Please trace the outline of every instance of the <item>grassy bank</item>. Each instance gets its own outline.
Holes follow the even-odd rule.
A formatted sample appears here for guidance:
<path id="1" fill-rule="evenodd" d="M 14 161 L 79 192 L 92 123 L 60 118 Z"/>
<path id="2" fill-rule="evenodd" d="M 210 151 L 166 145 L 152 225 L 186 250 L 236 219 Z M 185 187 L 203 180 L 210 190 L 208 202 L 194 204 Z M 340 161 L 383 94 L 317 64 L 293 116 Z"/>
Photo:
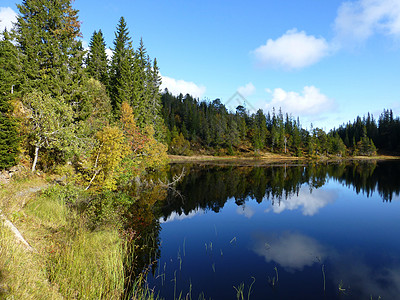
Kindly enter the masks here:
<path id="1" fill-rule="evenodd" d="M 114 225 L 100 226 L 89 229 L 87 216 L 77 213 L 71 206 L 71 201 L 79 201 L 81 191 L 75 188 L 49 185 L 47 179 L 33 176 L 8 183 L 0 188 L 0 208 L 3 212 L 4 217 L 11 221 L 18 229 L 35 251 L 29 251 L 21 243 L 17 242 L 13 233 L 2 222 L 0 229 L 0 297 L 6 299 L 121 299 L 124 295 L 124 264 L 125 246 L 118 227 Z"/>

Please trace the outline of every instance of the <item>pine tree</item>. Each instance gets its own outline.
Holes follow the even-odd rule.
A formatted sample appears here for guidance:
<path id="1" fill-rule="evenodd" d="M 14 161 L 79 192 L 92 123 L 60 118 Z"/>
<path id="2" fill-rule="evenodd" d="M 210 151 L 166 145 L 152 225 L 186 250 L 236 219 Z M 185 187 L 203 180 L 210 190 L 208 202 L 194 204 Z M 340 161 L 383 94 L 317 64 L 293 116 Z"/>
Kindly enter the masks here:
<path id="1" fill-rule="evenodd" d="M 132 69 L 134 56 L 134 52 L 132 48 L 131 38 L 129 37 L 129 33 L 125 19 L 121 16 L 115 35 L 113 54 L 113 57 L 111 63 L 109 90 L 111 101 L 115 115 L 119 118 L 121 106 L 124 101 L 131 103 L 132 93 L 133 76 Z"/>
<path id="2" fill-rule="evenodd" d="M 151 92 L 149 92 L 149 87 L 147 84 L 152 78 L 150 61 L 143 43 L 143 39 L 140 39 L 140 43 L 138 48 L 135 53 L 135 57 L 133 69 L 134 75 L 134 86 L 133 93 L 131 101 L 132 106 L 134 110 L 138 125 L 140 128 L 144 128 L 146 124 L 150 124 L 151 117 L 150 116 L 150 102 Z"/>
<path id="3" fill-rule="evenodd" d="M 0 169 L 10 167 L 15 165 L 19 142 L 17 125 L 11 114 L 11 104 L 10 102 L 19 83 L 18 53 L 16 47 L 11 42 L 10 37 L 7 31 L 4 31 L 2 40 L 0 40 L 0 121 Z"/>
<path id="4" fill-rule="evenodd" d="M 99 32 L 94 31 L 89 46 L 89 52 L 86 59 L 86 70 L 90 76 L 107 86 L 108 82 L 108 63 L 106 51 L 106 45 L 104 39 L 103 34 L 101 30 L 97 31 Z"/>
<path id="5" fill-rule="evenodd" d="M 151 69 L 151 73 L 149 85 L 150 89 L 150 115 L 153 119 L 152 121 L 155 132 L 155 136 L 158 141 L 163 141 L 165 137 L 165 130 L 163 126 L 163 121 L 161 113 L 162 107 L 161 99 L 160 88 L 162 81 L 160 74 L 159 69 L 156 58 L 155 58 L 153 62 L 153 66 Z"/>
<path id="6" fill-rule="evenodd" d="M 31 92 L 37 90 L 56 97 L 62 96 L 70 103 L 74 103 L 76 94 L 79 90 L 78 86 L 82 75 L 82 60 L 83 52 L 81 42 L 76 39 L 80 36 L 80 23 L 77 15 L 78 11 L 72 8 L 71 4 L 71 0 L 60 0 L 56 1 L 48 0 L 25 0 L 17 6 L 19 10 L 15 31 L 18 46 L 22 54 L 23 61 L 24 79 L 22 83 L 22 88 L 24 92 Z"/>

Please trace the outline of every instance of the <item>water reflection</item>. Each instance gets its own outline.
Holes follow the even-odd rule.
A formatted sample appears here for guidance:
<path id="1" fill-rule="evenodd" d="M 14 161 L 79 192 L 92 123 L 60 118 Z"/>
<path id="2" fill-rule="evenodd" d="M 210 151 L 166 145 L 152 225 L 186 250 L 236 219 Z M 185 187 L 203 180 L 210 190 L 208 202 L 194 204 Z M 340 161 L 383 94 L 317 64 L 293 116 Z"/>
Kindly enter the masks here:
<path id="1" fill-rule="evenodd" d="M 355 295 L 360 295 L 360 298 L 368 299 L 373 295 L 376 297 L 380 296 L 383 299 L 398 299 L 400 292 L 400 265 L 397 263 L 392 263 L 399 259 L 394 259 L 393 262 L 384 266 L 373 266 L 366 258 L 360 257 L 360 253 L 348 253 L 335 257 L 332 274 L 334 282 L 342 282 L 347 289 L 347 293 Z"/>
<path id="2" fill-rule="evenodd" d="M 280 202 L 279 205 L 274 205 L 271 203 L 270 207 L 265 211 L 268 212 L 272 211 L 277 214 L 281 213 L 286 210 L 296 210 L 301 209 L 303 215 L 308 216 L 312 216 L 318 212 L 322 208 L 329 204 L 334 202 L 337 197 L 337 192 L 334 190 L 318 190 L 320 189 L 312 190 L 303 186 L 299 191 L 298 196 L 289 195 L 285 200 Z"/>
<path id="3" fill-rule="evenodd" d="M 193 211 L 201 210 L 219 212 L 230 198 L 234 198 L 236 205 L 241 206 L 250 199 L 254 199 L 259 203 L 270 200 L 271 210 L 277 214 L 287 210 L 301 209 L 303 214 L 310 216 L 315 214 L 323 207 L 334 201 L 336 195 L 332 192 L 319 190 L 330 178 L 354 190 L 357 194 L 362 193 L 369 197 L 376 191 L 384 201 L 391 202 L 394 196 L 400 196 L 400 185 L 396 176 L 400 171 L 400 162 L 394 162 L 366 162 L 334 164 L 313 164 L 306 166 L 302 165 L 282 167 L 278 166 L 262 167 L 232 167 L 175 165 L 171 169 L 171 175 L 180 173 L 184 166 L 188 172 L 183 181 L 176 186 L 182 196 L 177 197 L 173 192 L 169 193 L 166 200 L 161 207 L 161 215 L 166 221 L 172 214 L 187 215 Z M 242 214 L 251 217 L 248 210 L 242 208 Z"/>
<path id="4" fill-rule="evenodd" d="M 194 210 L 188 213 L 189 214 L 184 214 L 182 213 L 180 214 L 176 212 L 172 212 L 168 217 L 167 219 L 160 218 L 160 223 L 166 223 L 176 221 L 180 221 L 186 219 L 190 219 L 198 215 L 204 214 L 204 211 L 199 209 L 200 210 Z"/>
<path id="5" fill-rule="evenodd" d="M 257 254 L 265 258 L 266 263 L 273 262 L 277 264 L 281 267 L 290 272 L 303 270 L 304 267 L 311 266 L 315 263 L 324 261 L 328 254 L 328 250 L 316 240 L 303 234 L 291 232 L 285 232 L 279 235 L 275 234 L 253 234 L 252 238 L 254 243 L 252 250 Z"/>
<path id="6" fill-rule="evenodd" d="M 160 285 L 167 294 L 177 288 L 170 283 L 177 277 L 191 287 L 192 281 L 202 286 L 198 292 L 207 292 L 207 287 L 214 291 L 230 291 L 234 281 L 257 277 L 257 282 L 254 287 L 263 295 L 269 292 L 266 269 L 272 270 L 277 265 L 283 274 L 279 273 L 281 299 L 301 299 L 303 295 L 315 295 L 307 299 L 320 299 L 327 294 L 315 294 L 315 290 L 322 291 L 322 265 L 325 266 L 328 299 L 349 298 L 365 299 L 381 297 L 393 300 L 400 292 L 400 258 L 390 260 L 379 244 L 397 254 L 400 250 L 400 243 L 393 239 L 393 231 L 399 234 L 394 208 L 398 207 L 398 203 L 388 203 L 399 196 L 400 185 L 395 175 L 400 171 L 400 164 L 396 162 L 382 163 L 331 164 L 258 167 L 185 166 L 187 175 L 176 187 L 179 193 L 169 192 L 158 197 L 144 197 L 133 206 L 131 218 L 144 227 L 143 237 L 149 240 L 150 246 L 139 246 L 146 251 L 139 263 L 145 267 L 151 265 L 154 271 L 158 264 L 153 261 L 162 261 L 161 273 L 154 277 L 153 287 L 161 283 L 154 278 L 164 278 Z M 172 165 L 170 177 L 181 172 L 183 165 Z M 298 298 L 282 289 L 285 284 L 287 288 L 301 291 Z M 356 198 L 364 200 L 374 194 L 372 201 L 352 201 Z M 209 278 L 216 278 L 214 287 L 209 282 Z M 160 251 L 161 237 L 164 257 Z M 377 201 L 377 194 L 385 202 Z M 366 197 L 354 197 L 361 193 Z M 155 204 L 155 198 L 162 199 Z"/>
<path id="7" fill-rule="evenodd" d="M 245 204 L 242 205 L 237 207 L 236 212 L 240 215 L 242 215 L 249 219 L 255 214 L 255 210 L 249 206 L 248 206 Z"/>

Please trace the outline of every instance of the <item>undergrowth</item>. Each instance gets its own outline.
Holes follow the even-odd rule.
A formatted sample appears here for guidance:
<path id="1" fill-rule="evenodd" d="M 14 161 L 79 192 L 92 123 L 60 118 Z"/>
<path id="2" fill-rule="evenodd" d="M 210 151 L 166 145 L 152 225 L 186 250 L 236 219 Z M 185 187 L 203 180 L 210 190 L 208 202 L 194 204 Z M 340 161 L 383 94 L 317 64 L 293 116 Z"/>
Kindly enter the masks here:
<path id="1" fill-rule="evenodd" d="M 121 223 L 118 218 L 121 212 L 115 200 L 105 195 L 94 195 L 72 185 L 63 186 L 53 185 L 38 193 L 29 193 L 25 191 L 34 191 L 33 186 L 46 186 L 46 180 L 33 179 L 13 182 L 0 191 L 0 208 L 5 212 L 5 216 L 13 222 L 37 252 L 30 252 L 17 242 L 8 228 L 0 225 L 0 298 L 11 299 L 154 299 L 154 294 L 144 287 L 142 280 L 137 279 L 129 293 L 124 290 L 125 283 L 124 268 L 127 246 L 121 233 Z"/>

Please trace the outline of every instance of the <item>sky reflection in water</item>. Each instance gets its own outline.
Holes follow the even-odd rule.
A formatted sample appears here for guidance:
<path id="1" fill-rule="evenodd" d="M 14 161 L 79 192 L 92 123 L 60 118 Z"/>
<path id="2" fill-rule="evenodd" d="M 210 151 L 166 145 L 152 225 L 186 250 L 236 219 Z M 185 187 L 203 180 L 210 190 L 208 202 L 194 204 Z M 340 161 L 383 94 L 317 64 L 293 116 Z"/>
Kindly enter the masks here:
<path id="1" fill-rule="evenodd" d="M 308 176 L 299 184 L 295 183 L 287 189 L 291 193 L 264 193 L 263 197 L 256 197 L 259 193 L 244 187 L 245 192 L 243 197 L 220 183 L 229 180 L 235 170 L 215 169 L 211 168 L 197 173 L 196 180 L 188 179 L 188 184 L 180 186 L 185 197 L 185 205 L 177 206 L 172 202 L 170 209 L 163 207 L 164 215 L 159 218 L 162 225 L 159 265 L 165 266 L 164 274 L 167 279 L 160 283 L 158 274 L 149 277 L 149 283 L 167 299 L 173 298 L 173 289 L 187 293 L 191 284 L 192 297 L 196 299 L 200 293 L 213 299 L 235 299 L 237 294 L 233 288 L 243 282 L 247 288 L 255 278 L 250 299 L 322 299 L 368 299 L 380 296 L 384 299 L 395 299 L 400 293 L 400 227 L 398 223 L 400 210 L 399 187 L 392 184 L 389 192 L 378 185 L 369 179 L 378 173 L 382 176 L 385 166 L 377 164 L 366 178 L 362 178 L 366 172 L 357 172 L 358 168 L 347 166 L 350 170 L 336 176 L 328 176 L 324 179 Z M 206 190 L 204 172 L 208 174 L 211 183 L 219 184 L 227 196 L 202 197 L 196 192 L 198 206 L 190 202 L 191 191 Z M 241 170 L 254 188 L 254 174 L 260 177 L 271 178 L 258 170 Z M 362 182 L 371 182 L 363 189 L 351 183 L 347 175 L 351 173 Z M 271 287 L 266 278 L 275 276 L 274 266 L 279 274 L 279 285 Z M 275 187 L 267 182 L 265 191 L 276 191 Z M 326 278 L 326 292 L 323 291 L 323 265 Z M 305 171 L 299 171 L 302 177 Z"/>

